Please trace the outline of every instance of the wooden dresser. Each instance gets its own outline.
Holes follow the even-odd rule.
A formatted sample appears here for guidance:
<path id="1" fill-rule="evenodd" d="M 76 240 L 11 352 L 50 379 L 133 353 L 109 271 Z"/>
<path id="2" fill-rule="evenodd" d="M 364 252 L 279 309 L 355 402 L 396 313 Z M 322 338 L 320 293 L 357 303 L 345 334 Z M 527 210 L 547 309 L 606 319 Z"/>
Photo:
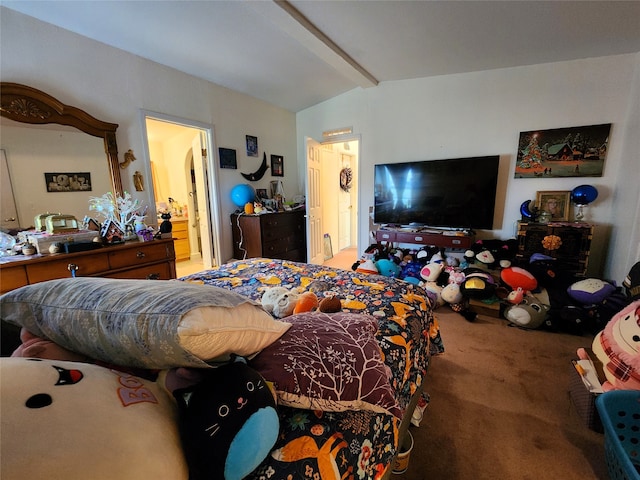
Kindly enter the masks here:
<path id="1" fill-rule="evenodd" d="M 38 255 L 28 257 L 14 256 L 0 261 L 0 294 L 26 285 L 59 278 L 71 277 L 74 270 L 76 276 L 90 276 L 133 279 L 156 279 L 167 280 L 176 278 L 174 243 L 172 238 L 147 242 L 136 241 L 118 245 L 105 247 L 85 252 Z"/>
<path id="2" fill-rule="evenodd" d="M 547 224 L 518 222 L 518 251 L 516 255 L 519 264 L 525 268 L 532 254 L 539 253 L 547 255 L 556 259 L 559 266 L 566 271 L 578 276 L 585 276 L 589 262 L 591 242 L 594 232 L 594 225 L 586 223 L 568 222 L 552 222 Z M 561 239 L 558 248 L 551 250 L 546 249 L 543 243 L 544 238 L 552 235 Z"/>
<path id="3" fill-rule="evenodd" d="M 260 257 L 280 259 L 302 262 L 306 262 L 306 234 L 305 213 L 304 209 L 285 212 L 261 214 L 257 215 L 231 214 L 234 252 L 234 258 L 239 259 Z"/>
<path id="4" fill-rule="evenodd" d="M 172 234 L 174 241 L 174 245 L 176 257 L 176 261 L 190 260 L 190 248 L 188 226 L 188 219 L 181 217 L 176 217 L 175 219 L 171 218 L 172 228 Z"/>

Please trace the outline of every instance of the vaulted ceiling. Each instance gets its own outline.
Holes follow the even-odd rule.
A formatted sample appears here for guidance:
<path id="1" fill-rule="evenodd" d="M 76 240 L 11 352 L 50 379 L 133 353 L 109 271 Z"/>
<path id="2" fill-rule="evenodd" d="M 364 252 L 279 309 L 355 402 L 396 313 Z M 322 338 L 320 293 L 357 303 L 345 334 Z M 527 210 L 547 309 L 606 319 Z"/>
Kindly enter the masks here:
<path id="1" fill-rule="evenodd" d="M 255 1 L 178 1 L 82 0 L 66 1 L 1 0 L 0 5 L 123 50 L 296 112 L 355 88 L 373 88 L 383 82 L 629 53 L 640 52 L 640 1 L 482 1 L 329 0 Z"/>

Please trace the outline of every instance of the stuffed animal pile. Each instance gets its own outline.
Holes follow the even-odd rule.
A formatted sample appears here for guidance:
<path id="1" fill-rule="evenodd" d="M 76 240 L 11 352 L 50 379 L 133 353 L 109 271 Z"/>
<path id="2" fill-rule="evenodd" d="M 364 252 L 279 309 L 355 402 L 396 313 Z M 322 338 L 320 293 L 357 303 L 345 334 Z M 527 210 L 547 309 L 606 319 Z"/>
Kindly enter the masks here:
<path id="1" fill-rule="evenodd" d="M 264 309 L 276 318 L 284 318 L 291 315 L 317 310 L 322 312 L 329 313 L 339 312 L 342 307 L 340 299 L 334 295 L 328 294 L 319 299 L 315 292 L 310 290 L 301 292 L 283 287 L 278 286 L 265 289 L 261 298 L 261 304 Z"/>
<path id="2" fill-rule="evenodd" d="M 22 343 L 10 358 L 0 358 L 0 400 L 3 408 L 0 466 L 4 476 L 14 479 L 49 478 L 52 473 L 65 480 L 131 478 L 164 478 L 197 480 L 213 478 L 228 480 L 240 480 L 256 468 L 269 453 L 276 441 L 279 430 L 275 392 L 263 377 L 240 357 L 211 369 L 176 368 L 162 371 L 141 371 L 112 365 L 104 366 L 21 329 Z"/>
<path id="3" fill-rule="evenodd" d="M 370 245 L 359 261 L 353 264 L 352 269 L 362 274 L 377 274 L 400 279 L 424 287 L 436 307 L 446 304 L 469 320 L 473 320 L 476 316 L 469 308 L 470 301 L 475 300 L 490 304 L 499 302 L 501 315 L 513 325 L 527 329 L 544 328 L 550 330 L 577 334 L 596 333 L 602 329 L 615 313 L 628 304 L 634 294 L 640 298 L 640 261 L 635 265 L 623 283 L 624 290 L 611 282 L 594 278 L 579 278 L 567 271 L 553 257 L 536 253 L 532 255 L 527 265 L 513 265 L 518 249 L 517 239 L 501 240 L 477 240 L 460 260 L 457 256 L 447 256 L 444 249 L 426 246 L 418 250 L 394 248 L 386 244 L 379 243 Z"/>

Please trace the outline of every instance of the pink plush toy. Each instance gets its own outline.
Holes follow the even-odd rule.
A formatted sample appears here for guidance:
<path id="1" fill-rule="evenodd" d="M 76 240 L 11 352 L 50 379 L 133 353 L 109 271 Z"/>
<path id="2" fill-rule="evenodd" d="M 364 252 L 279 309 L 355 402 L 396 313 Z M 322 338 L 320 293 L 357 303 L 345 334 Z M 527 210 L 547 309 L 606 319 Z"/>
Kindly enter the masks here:
<path id="1" fill-rule="evenodd" d="M 44 359 L 91 363 L 107 368 L 129 373 L 143 378 L 153 380 L 157 377 L 158 371 L 131 367 L 127 367 L 110 364 L 92 359 L 84 355 L 66 349 L 52 341 L 35 335 L 24 328 L 20 330 L 20 339 L 23 343 L 10 355 L 14 357 L 37 358 Z M 183 375 L 179 371 L 176 375 L 180 380 L 177 384 L 182 386 L 182 382 L 187 382 L 186 385 L 194 384 L 188 374 Z"/>
<path id="2" fill-rule="evenodd" d="M 595 336 L 591 349 L 604 366 L 604 370 L 607 381 L 602 385 L 605 391 L 617 389 L 630 390 L 640 390 L 640 299 L 629 305 L 613 316 L 602 331 Z"/>
<path id="3" fill-rule="evenodd" d="M 37 336 L 28 331 L 23 327 L 20 332 L 20 339 L 23 343 L 10 355 L 13 357 L 22 357 L 37 358 L 84 362 L 90 362 L 86 356 L 73 352 L 62 347 L 52 341 Z"/>

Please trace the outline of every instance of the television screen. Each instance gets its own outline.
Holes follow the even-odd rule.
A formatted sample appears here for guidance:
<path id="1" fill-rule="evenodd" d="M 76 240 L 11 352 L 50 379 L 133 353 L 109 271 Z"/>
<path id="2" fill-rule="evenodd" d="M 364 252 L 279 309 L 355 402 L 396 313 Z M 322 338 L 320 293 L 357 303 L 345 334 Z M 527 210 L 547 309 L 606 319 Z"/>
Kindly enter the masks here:
<path id="1" fill-rule="evenodd" d="M 453 159 L 382 164 L 375 165 L 374 178 L 374 224 L 416 225 L 457 229 L 493 229 L 493 225 L 499 161 L 499 155 Z"/>

